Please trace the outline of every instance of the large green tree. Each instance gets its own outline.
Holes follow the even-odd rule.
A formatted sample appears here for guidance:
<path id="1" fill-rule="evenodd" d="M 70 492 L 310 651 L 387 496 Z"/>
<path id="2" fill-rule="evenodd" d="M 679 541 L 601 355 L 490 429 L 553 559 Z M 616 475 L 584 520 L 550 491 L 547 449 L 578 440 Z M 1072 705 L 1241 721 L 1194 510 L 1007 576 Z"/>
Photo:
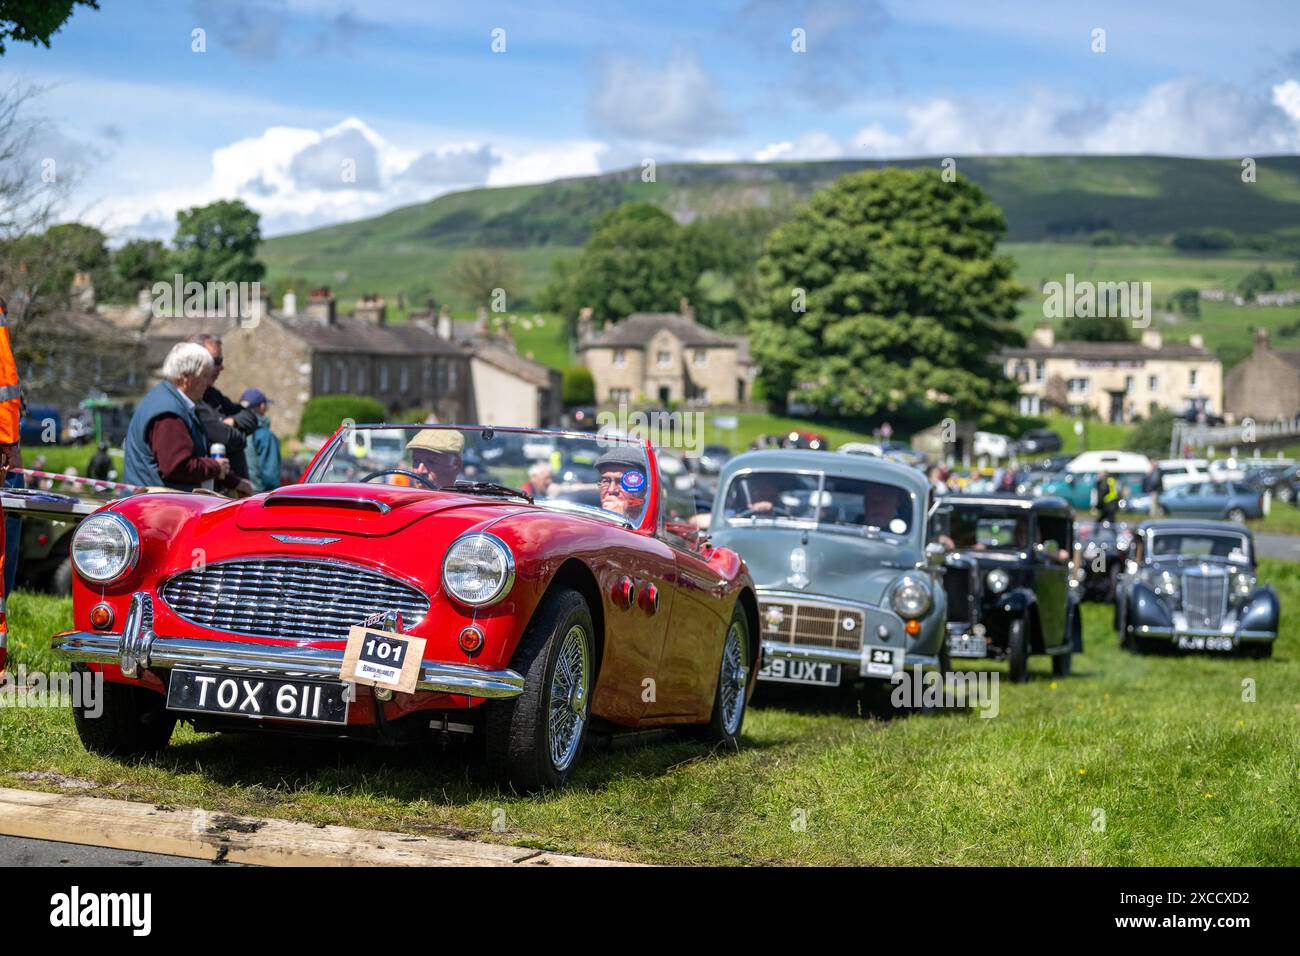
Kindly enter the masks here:
<path id="1" fill-rule="evenodd" d="M 1013 280 L 1013 260 L 994 251 L 1006 227 L 1002 213 L 979 188 L 963 178 L 947 183 L 938 171 L 888 169 L 850 174 L 813 196 L 808 205 L 769 237 L 758 267 L 762 298 L 752 325 L 752 346 L 762 366 L 767 393 L 777 401 L 797 388 L 800 399 L 832 415 L 875 416 L 902 410 L 934 418 L 949 415 L 991 423 L 1009 418 L 1017 389 L 994 362 L 999 349 L 1023 341 L 1011 324 L 1025 290 Z"/>
<path id="2" fill-rule="evenodd" d="M 591 237 L 576 259 L 557 265 L 553 280 L 542 296 L 543 306 L 573 317 L 583 307 L 592 307 L 596 321 L 620 320 L 633 312 L 677 310 L 683 297 L 689 297 L 698 274 L 690 268 L 681 241 L 682 228 L 666 211 L 647 203 L 627 203 L 603 214 L 596 222 Z"/>
<path id="3" fill-rule="evenodd" d="M 127 295 L 133 297 L 139 289 L 151 287 L 157 281 L 171 281 L 172 260 L 170 252 L 162 242 L 156 240 L 136 239 L 125 243 L 113 253 L 113 270 Z"/>
<path id="4" fill-rule="evenodd" d="M 256 256 L 261 237 L 259 215 L 239 200 L 223 200 L 177 212 L 177 229 L 174 240 L 176 267 L 186 282 L 259 282 L 265 274 L 265 266 Z"/>
<path id="5" fill-rule="evenodd" d="M 76 6 L 84 6 L 98 11 L 98 0 L 0 0 L 0 55 L 6 51 L 5 40 L 12 40 L 40 44 L 49 49 L 51 35 L 59 30 L 71 16 Z"/>

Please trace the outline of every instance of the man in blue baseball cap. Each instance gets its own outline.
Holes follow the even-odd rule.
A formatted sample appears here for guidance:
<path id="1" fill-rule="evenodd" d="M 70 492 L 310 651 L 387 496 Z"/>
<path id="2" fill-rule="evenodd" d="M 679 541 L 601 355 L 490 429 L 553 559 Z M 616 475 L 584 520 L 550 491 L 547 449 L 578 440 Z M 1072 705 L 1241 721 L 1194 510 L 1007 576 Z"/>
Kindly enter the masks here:
<path id="1" fill-rule="evenodd" d="M 241 396 L 240 404 L 254 412 L 257 417 L 257 427 L 251 436 L 249 445 L 254 461 L 250 462 L 250 476 L 256 492 L 269 491 L 279 486 L 280 461 L 281 457 L 279 440 L 271 430 L 268 410 L 271 403 L 263 391 L 257 388 L 247 388 Z"/>

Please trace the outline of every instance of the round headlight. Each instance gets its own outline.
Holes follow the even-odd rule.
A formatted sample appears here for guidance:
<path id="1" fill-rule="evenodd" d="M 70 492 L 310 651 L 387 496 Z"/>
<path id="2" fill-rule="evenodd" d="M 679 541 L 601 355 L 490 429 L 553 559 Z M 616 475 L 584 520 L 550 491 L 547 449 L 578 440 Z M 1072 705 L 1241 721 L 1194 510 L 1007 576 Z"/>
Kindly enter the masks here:
<path id="1" fill-rule="evenodd" d="M 493 535 L 477 533 L 458 538 L 448 550 L 443 562 L 442 579 L 447 592 L 459 602 L 474 606 L 490 605 L 504 598 L 513 584 L 515 573 L 514 557 L 503 541 Z"/>
<path id="2" fill-rule="evenodd" d="M 932 601 L 932 596 L 929 587 L 917 580 L 909 577 L 904 577 L 893 592 L 892 603 L 895 610 L 899 615 L 905 618 L 917 618 L 925 614 L 930 608 Z"/>
<path id="3" fill-rule="evenodd" d="M 1255 576 L 1245 572 L 1238 572 L 1233 575 L 1232 586 L 1234 595 L 1239 598 L 1246 598 L 1251 594 L 1256 585 L 1256 580 Z"/>
<path id="4" fill-rule="evenodd" d="M 128 520 L 113 512 L 100 512 L 83 520 L 74 534 L 70 551 L 73 565 L 82 578 L 96 584 L 109 584 L 122 578 L 134 568 L 139 558 L 139 539 L 137 531 Z"/>
<path id="5" fill-rule="evenodd" d="M 999 594 L 1005 591 L 1010 585 L 1010 576 L 1005 570 L 999 569 L 992 569 L 986 576 L 985 583 L 990 592 L 994 594 Z"/>

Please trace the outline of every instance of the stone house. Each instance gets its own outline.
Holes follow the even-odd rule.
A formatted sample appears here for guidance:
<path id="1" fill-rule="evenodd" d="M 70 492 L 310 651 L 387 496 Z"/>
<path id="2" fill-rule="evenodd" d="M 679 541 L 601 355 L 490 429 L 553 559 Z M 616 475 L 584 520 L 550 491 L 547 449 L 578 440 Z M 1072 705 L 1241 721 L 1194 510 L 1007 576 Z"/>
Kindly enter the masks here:
<path id="1" fill-rule="evenodd" d="M 559 374 L 503 347 L 483 343 L 455 343 L 431 321 L 387 322 L 385 302 L 379 297 L 362 297 L 352 316 L 339 316 L 330 290 L 320 288 L 312 293 L 301 316 L 295 306 L 252 323 L 239 323 L 222 334 L 227 369 L 219 383 L 223 391 L 236 399 L 245 387 L 258 386 L 273 400 L 272 416 L 275 430 L 282 435 L 296 432 L 306 402 L 317 395 L 356 394 L 372 396 L 383 403 L 390 418 L 419 409 L 431 409 L 440 421 L 536 427 L 558 419 Z"/>
<path id="2" fill-rule="evenodd" d="M 1271 348 L 1268 330 L 1260 328 L 1256 332 L 1252 354 L 1229 371 L 1225 383 L 1225 408 L 1237 420 L 1247 417 L 1260 421 L 1282 418 L 1290 419 L 1300 414 L 1300 350 Z"/>
<path id="3" fill-rule="evenodd" d="M 594 335 L 591 331 L 589 309 L 579 319 L 579 357 L 592 373 L 598 403 L 647 403 L 662 406 L 674 401 L 697 405 L 737 405 L 749 400 L 756 368 L 750 356 L 747 338 L 723 335 L 697 323 L 685 302 L 680 313 L 636 313 Z"/>
<path id="4" fill-rule="evenodd" d="M 1193 411 L 1219 414 L 1224 409 L 1222 363 L 1215 354 L 1205 349 L 1200 335 L 1192 335 L 1189 343 L 1164 343 L 1161 334 L 1153 329 L 1144 330 L 1138 342 L 1056 342 L 1052 327 L 1044 322 L 1035 329 L 1026 347 L 1003 350 L 998 359 L 1008 376 L 1020 384 L 1019 413 L 1037 416 L 1050 404 L 1060 404 L 1060 397 L 1051 393 L 1054 381 L 1062 384 L 1066 408 L 1075 412 L 1090 407 L 1101 420 L 1127 423 L 1160 407 L 1178 413 Z"/>

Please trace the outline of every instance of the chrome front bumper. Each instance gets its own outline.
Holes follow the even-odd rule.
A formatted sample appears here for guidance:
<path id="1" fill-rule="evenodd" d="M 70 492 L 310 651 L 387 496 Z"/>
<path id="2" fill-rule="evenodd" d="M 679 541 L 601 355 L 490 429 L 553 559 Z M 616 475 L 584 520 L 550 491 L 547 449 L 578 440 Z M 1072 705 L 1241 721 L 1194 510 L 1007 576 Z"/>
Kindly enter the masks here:
<path id="1" fill-rule="evenodd" d="M 125 677 L 137 677 L 142 670 L 196 667 L 263 673 L 288 677 L 339 679 L 344 650 L 307 647 L 266 645 L 223 639 L 215 640 L 158 636 L 152 629 L 152 603 L 149 595 L 137 592 L 133 597 L 122 634 L 69 631 L 54 636 L 53 650 L 71 662 L 119 665 Z M 472 665 L 423 661 L 416 690 L 489 699 L 513 698 L 523 693 L 524 677 L 510 669 L 493 670 Z"/>
<path id="2" fill-rule="evenodd" d="M 1275 632 L 1244 630 L 1230 630 L 1184 627 L 1167 627 L 1138 626 L 1133 629 L 1136 636 L 1174 640 L 1182 636 L 1199 637 L 1229 638 L 1237 642 L 1255 642 L 1275 640 L 1277 636 Z"/>

